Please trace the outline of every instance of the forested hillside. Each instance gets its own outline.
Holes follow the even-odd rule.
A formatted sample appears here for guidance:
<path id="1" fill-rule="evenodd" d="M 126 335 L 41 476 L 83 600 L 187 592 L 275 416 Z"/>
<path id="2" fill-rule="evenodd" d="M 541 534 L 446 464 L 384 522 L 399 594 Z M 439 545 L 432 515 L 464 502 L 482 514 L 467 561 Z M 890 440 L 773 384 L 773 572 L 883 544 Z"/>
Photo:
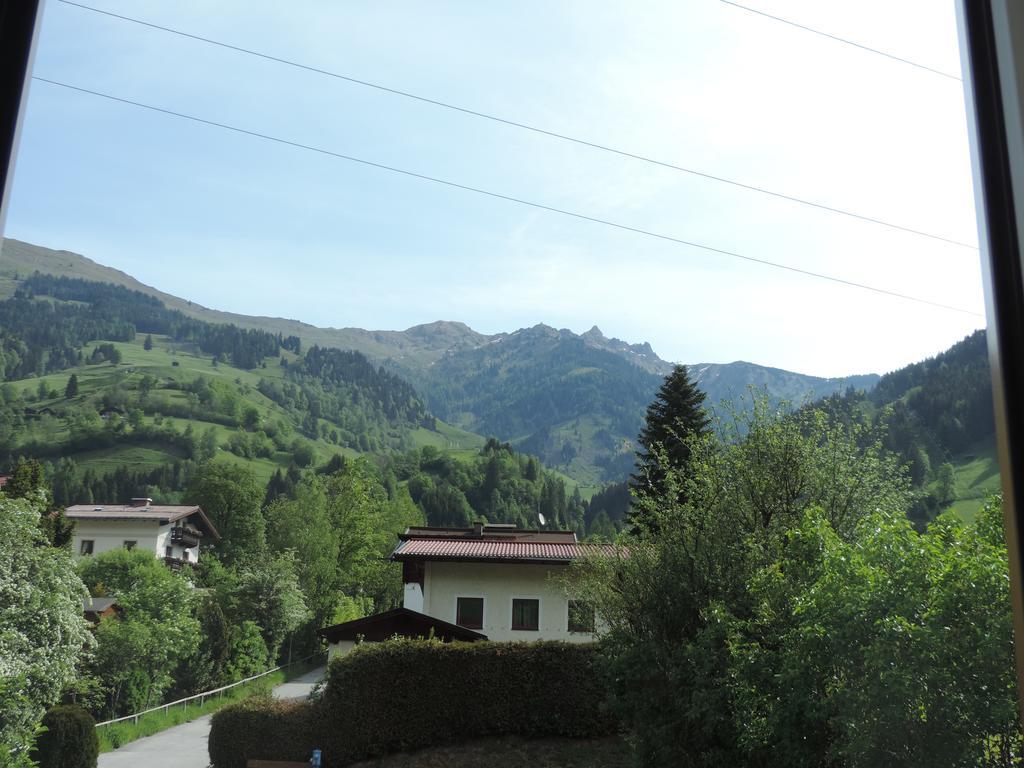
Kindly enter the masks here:
<path id="1" fill-rule="evenodd" d="M 492 434 L 512 442 L 527 452 L 539 455 L 545 463 L 589 483 L 625 476 L 633 464 L 633 441 L 646 406 L 662 378 L 604 350 L 591 346 L 575 334 L 541 325 L 511 334 L 475 349 L 451 353 L 438 361 L 420 381 L 432 410 L 446 420 L 477 433 Z"/>
<path id="2" fill-rule="evenodd" d="M 604 484 L 627 476 L 644 411 L 672 364 L 660 358 L 648 343 L 633 344 L 605 336 L 596 326 L 581 334 L 541 325 L 509 333 L 481 334 L 460 322 L 440 321 L 415 326 L 404 331 L 322 328 L 282 318 L 245 316 L 209 309 L 146 286 L 127 275 L 70 252 L 58 251 L 5 239 L 0 260 L 0 296 L 11 295 L 37 270 L 45 274 L 101 280 L 136 290 L 191 319 L 265 332 L 281 339 L 295 338 L 305 349 L 313 346 L 357 351 L 413 385 L 436 416 L 476 432 L 493 435 L 541 458 L 545 463 L 582 483 L 589 493 Z M 842 391 L 848 387 L 871 388 L 875 375 L 824 379 L 744 362 L 692 365 L 697 379 L 709 396 L 709 405 L 718 408 L 723 400 L 745 395 L 751 385 L 764 390 L 775 401 L 787 400 L 796 403 Z"/>
<path id="3" fill-rule="evenodd" d="M 410 495 L 423 512 L 429 525 L 468 527 L 477 519 L 482 518 L 492 522 L 511 523 L 527 529 L 543 527 L 587 533 L 611 533 L 587 528 L 586 504 L 577 489 L 554 473 L 543 468 L 536 457 L 516 452 L 513 447 L 491 438 L 480 451 L 470 454 L 445 454 L 431 447 L 388 458 L 384 472 L 407 486 Z"/>
<path id="4" fill-rule="evenodd" d="M 335 454 L 388 453 L 426 445 L 473 447 L 484 440 L 437 423 L 411 385 L 355 352 L 315 347 L 302 351 L 300 340 L 263 331 L 202 322 L 165 307 L 157 299 L 124 288 L 74 279 L 35 275 L 24 280 L 14 296 L 0 304 L 0 368 L 5 382 L 0 390 L 0 464 L 9 469 L 20 455 L 50 460 L 53 489 L 57 503 L 119 500 L 143 492 L 172 501 L 185 486 L 196 465 L 222 454 L 237 462 L 250 464 L 265 482 L 277 468 L 310 466 Z"/>
<path id="5" fill-rule="evenodd" d="M 828 410 L 842 418 L 871 422 L 886 448 L 894 452 L 907 467 L 911 481 L 919 492 L 912 514 L 919 520 L 933 519 L 941 510 L 951 507 L 970 518 L 981 506 L 988 494 L 999 490 L 999 471 L 996 459 L 992 394 L 985 331 L 978 331 L 936 356 L 885 375 L 869 393 L 853 392 L 824 399 L 815 406 Z"/>

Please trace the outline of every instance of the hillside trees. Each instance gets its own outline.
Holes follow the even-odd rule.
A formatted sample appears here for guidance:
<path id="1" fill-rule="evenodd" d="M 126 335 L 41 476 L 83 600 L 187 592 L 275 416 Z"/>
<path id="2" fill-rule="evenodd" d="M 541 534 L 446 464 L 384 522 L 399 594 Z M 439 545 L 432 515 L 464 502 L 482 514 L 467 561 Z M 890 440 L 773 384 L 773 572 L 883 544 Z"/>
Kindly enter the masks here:
<path id="1" fill-rule="evenodd" d="M 423 512 L 429 525 L 465 527 L 482 517 L 491 522 L 511 523 L 531 529 L 539 526 L 538 512 L 545 516 L 548 527 L 584 531 L 585 505 L 577 492 L 570 493 L 563 478 L 541 468 L 536 458 L 516 452 L 511 446 L 490 438 L 477 455 L 463 461 L 429 446 L 392 459 L 387 466 L 399 481 L 406 481 L 410 496 Z"/>
<path id="2" fill-rule="evenodd" d="M 55 703 L 75 679 L 75 669 L 83 652 L 91 647 L 92 640 L 82 616 L 82 599 L 86 594 L 85 588 L 75 572 L 70 554 L 65 550 L 48 546 L 39 527 L 40 513 L 46 510 L 40 498 L 12 499 L 0 496 L 0 766 L 26 765 L 27 751 L 33 741 L 35 728 L 46 708 Z"/>

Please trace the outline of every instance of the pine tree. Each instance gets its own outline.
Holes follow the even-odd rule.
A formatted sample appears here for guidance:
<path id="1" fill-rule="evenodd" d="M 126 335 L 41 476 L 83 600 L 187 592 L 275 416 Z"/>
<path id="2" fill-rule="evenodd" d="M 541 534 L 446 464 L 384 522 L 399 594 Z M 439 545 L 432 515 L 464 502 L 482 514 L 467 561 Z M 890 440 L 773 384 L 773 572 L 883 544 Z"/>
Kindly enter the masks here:
<path id="1" fill-rule="evenodd" d="M 153 340 L 151 335 L 147 334 L 145 338 L 143 346 L 146 351 L 152 350 L 153 346 Z"/>
<path id="2" fill-rule="evenodd" d="M 72 374 L 69 379 L 64 394 L 65 399 L 71 399 L 77 396 L 78 392 L 78 380 L 76 374 Z"/>
<path id="3" fill-rule="evenodd" d="M 637 452 L 636 473 L 630 477 L 630 489 L 634 497 L 641 499 L 656 499 L 665 495 L 667 474 L 670 469 L 678 470 L 685 477 L 690 455 L 688 442 L 692 437 L 707 434 L 710 422 L 703 405 L 706 396 L 690 379 L 686 365 L 676 365 L 672 373 L 668 375 L 646 413 L 645 424 L 638 438 L 641 450 Z M 644 525 L 643 521 L 638 519 L 636 510 L 631 510 L 630 522 L 636 525 Z"/>

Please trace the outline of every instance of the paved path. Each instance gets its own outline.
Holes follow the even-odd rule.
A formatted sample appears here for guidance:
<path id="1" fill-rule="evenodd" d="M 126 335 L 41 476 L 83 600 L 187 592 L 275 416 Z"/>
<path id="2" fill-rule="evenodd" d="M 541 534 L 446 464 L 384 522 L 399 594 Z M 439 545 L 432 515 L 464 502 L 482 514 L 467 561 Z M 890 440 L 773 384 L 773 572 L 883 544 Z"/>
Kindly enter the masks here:
<path id="1" fill-rule="evenodd" d="M 208 742 L 211 716 L 207 715 L 187 723 L 129 743 L 116 750 L 99 755 L 98 768 L 205 768 L 209 765 Z M 273 689 L 274 698 L 303 698 L 308 696 L 314 686 L 323 676 L 325 668 L 319 668 Z"/>

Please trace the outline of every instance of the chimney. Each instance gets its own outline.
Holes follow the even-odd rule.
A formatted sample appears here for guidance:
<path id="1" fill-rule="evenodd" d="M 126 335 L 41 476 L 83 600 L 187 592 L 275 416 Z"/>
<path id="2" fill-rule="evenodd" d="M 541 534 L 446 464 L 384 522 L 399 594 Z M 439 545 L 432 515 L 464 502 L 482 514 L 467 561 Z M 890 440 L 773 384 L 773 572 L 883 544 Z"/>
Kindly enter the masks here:
<path id="1" fill-rule="evenodd" d="M 136 497 L 131 499 L 130 506 L 134 508 L 139 507 L 148 507 L 153 503 L 151 498 Z"/>
<path id="2" fill-rule="evenodd" d="M 481 538 L 483 534 L 484 525 L 484 521 L 475 521 L 474 524 L 473 536 L 477 538 Z"/>

